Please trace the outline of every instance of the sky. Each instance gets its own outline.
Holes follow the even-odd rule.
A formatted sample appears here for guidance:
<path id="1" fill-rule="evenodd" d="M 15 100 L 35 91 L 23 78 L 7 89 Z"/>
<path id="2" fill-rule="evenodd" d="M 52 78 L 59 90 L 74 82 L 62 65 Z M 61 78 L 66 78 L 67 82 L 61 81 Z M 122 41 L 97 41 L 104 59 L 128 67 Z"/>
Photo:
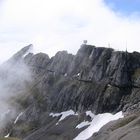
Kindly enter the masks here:
<path id="1" fill-rule="evenodd" d="M 0 0 L 0 53 L 0 62 L 1 62 L 7 59 L 14 53 L 23 47 L 29 44 L 34 44 L 34 53 L 41 52 L 45 52 L 51 56 L 55 55 L 56 51 L 66 50 L 70 53 L 75 54 L 80 47 L 84 40 L 88 40 L 88 44 L 107 47 L 109 46 L 117 50 L 127 50 L 131 52 L 134 51 L 140 51 L 140 41 L 139 37 L 140 33 L 140 0 L 58 0 Z"/>
<path id="2" fill-rule="evenodd" d="M 140 0 L 105 0 L 106 3 L 110 5 L 109 6 L 115 11 L 118 11 L 122 13 L 123 14 L 128 15 L 132 13 L 136 13 L 140 11 Z"/>

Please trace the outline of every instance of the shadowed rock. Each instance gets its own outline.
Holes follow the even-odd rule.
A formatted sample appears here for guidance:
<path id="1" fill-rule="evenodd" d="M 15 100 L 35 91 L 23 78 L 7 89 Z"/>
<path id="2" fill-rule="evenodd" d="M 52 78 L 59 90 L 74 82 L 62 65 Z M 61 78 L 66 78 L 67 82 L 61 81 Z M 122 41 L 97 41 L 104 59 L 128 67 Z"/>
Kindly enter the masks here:
<path id="1" fill-rule="evenodd" d="M 135 114 L 139 112 L 140 108 L 140 54 L 136 52 L 131 53 L 125 52 L 115 51 L 111 48 L 97 47 L 90 45 L 83 44 L 75 56 L 66 52 L 67 51 L 58 52 L 55 56 L 51 58 L 47 55 L 43 53 L 35 54 L 30 53 L 23 58 L 22 59 L 32 72 L 33 79 L 30 86 L 25 93 L 16 99 L 24 111 L 23 115 L 20 117 L 18 122 L 11 129 L 11 136 L 17 136 L 20 138 L 25 138 L 25 140 L 40 140 L 62 139 L 69 140 L 73 139 L 75 135 L 81 131 L 75 132 L 74 127 L 77 123 L 77 117 L 71 117 L 63 122 L 61 125 L 56 126 L 51 124 L 56 122 L 56 120 L 48 118 L 47 114 L 51 112 L 60 112 L 72 109 L 76 112 L 82 113 L 88 110 L 92 110 L 95 114 L 107 112 L 115 113 L 123 109 L 124 114 L 128 115 L 132 113 Z M 121 136 L 125 137 L 130 135 L 123 136 L 124 132 L 120 128 L 117 130 L 115 130 L 111 133 L 107 131 L 107 134 L 101 133 L 101 136 L 99 133 L 99 138 L 94 136 L 95 140 L 105 140 L 111 135 L 121 139 Z M 17 53 L 12 59 L 12 61 L 24 55 L 30 47 L 30 45 Z M 128 126 L 123 126 L 125 131 L 129 132 Z M 109 140 L 113 140 L 113 137 L 109 137 Z M 138 132 L 135 130 L 134 134 Z M 118 135 L 119 137 L 115 136 Z"/>

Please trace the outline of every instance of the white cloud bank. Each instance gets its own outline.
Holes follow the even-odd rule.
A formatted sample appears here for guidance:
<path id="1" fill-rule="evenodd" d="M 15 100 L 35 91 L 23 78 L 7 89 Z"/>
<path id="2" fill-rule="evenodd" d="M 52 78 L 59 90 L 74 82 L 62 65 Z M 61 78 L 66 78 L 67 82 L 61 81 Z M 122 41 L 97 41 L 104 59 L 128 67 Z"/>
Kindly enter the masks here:
<path id="1" fill-rule="evenodd" d="M 41 51 L 53 55 L 59 50 L 67 50 L 72 53 L 76 53 L 76 52 L 84 39 L 87 39 L 89 44 L 100 46 L 108 46 L 109 42 L 111 44 L 109 45 L 117 50 L 125 50 L 127 46 L 128 51 L 140 51 L 140 41 L 139 37 L 140 33 L 140 17 L 134 13 L 126 17 L 120 13 L 117 13 L 107 6 L 103 0 L 50 0 L 5 0 L 7 1 L 1 0 L 0 3 L 0 49 L 2 53 L 0 53 L 0 61 L 6 59 L 16 51 L 25 45 L 32 43 L 34 44 L 35 50 L 37 52 Z"/>

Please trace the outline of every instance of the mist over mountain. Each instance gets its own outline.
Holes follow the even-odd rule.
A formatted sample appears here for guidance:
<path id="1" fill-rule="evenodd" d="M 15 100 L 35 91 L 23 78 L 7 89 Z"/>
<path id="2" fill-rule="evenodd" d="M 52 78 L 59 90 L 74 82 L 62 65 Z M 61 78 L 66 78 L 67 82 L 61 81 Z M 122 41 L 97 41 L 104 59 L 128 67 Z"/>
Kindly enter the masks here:
<path id="1" fill-rule="evenodd" d="M 81 45 L 76 55 L 70 54 L 66 51 L 58 51 L 55 56 L 50 58 L 47 54 L 43 53 L 34 54 L 31 52 L 32 44 L 25 47 L 18 52 L 0 66 L 0 103 L 1 107 L 0 112 L 0 138 L 9 138 L 24 140 L 119 140 L 140 140 L 140 86 L 140 52 L 135 52 L 131 53 L 122 51 L 116 51 L 111 48 L 99 47 L 88 45 L 86 43 Z"/>

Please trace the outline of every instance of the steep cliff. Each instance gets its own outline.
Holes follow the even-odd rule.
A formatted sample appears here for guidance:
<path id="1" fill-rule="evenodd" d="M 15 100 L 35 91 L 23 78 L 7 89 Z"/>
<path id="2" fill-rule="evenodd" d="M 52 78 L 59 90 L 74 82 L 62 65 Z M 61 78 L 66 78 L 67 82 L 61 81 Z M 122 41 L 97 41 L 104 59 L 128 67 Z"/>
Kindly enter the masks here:
<path id="1" fill-rule="evenodd" d="M 125 113 L 130 113 L 130 108 L 139 103 L 139 92 L 140 84 L 139 80 L 140 72 L 140 54 L 135 52 L 134 53 L 122 52 L 117 52 L 112 49 L 108 48 L 97 48 L 94 46 L 86 45 L 82 45 L 76 55 L 69 54 L 65 51 L 59 52 L 51 59 L 45 54 L 39 53 L 41 54 L 32 55 L 30 54 L 25 57 L 25 61 L 34 73 L 34 77 L 39 77 L 39 83 L 35 86 L 38 90 L 40 96 L 42 95 L 47 107 L 46 110 L 59 112 L 60 111 L 64 111 L 69 109 L 73 109 L 75 111 L 82 111 L 91 110 L 95 113 L 111 112 L 115 112 L 123 109 Z M 38 82 L 37 80 L 34 82 Z"/>
<path id="2" fill-rule="evenodd" d="M 21 138 L 27 140 L 52 140 L 56 139 L 65 140 L 71 140 L 83 130 L 87 127 L 75 130 L 75 127 L 81 122 L 85 120 L 92 119 L 84 113 L 88 110 L 90 110 L 95 114 L 108 112 L 112 113 L 116 113 L 122 110 L 125 115 L 127 115 L 139 113 L 140 107 L 140 53 L 136 52 L 131 53 L 118 51 L 114 51 L 112 48 L 97 47 L 90 45 L 82 45 L 76 55 L 68 54 L 66 51 L 58 52 L 54 57 L 50 58 L 47 54 L 41 53 L 37 54 L 27 53 L 29 54 L 24 53 L 30 48 L 27 47 L 23 49 L 10 60 L 6 63 L 11 63 L 12 59 L 12 64 L 20 65 L 16 62 L 20 60 L 29 68 L 32 79 L 33 80 L 29 82 L 28 86 L 24 87 L 23 93 L 14 98 L 14 99 L 19 105 L 23 113 L 18 119 L 18 121 L 7 130 L 10 130 L 10 135 Z M 56 125 L 61 116 L 51 117 L 50 114 L 52 112 L 56 113 L 60 112 L 70 110 L 70 109 L 79 114 L 77 115 L 72 115 L 63 120 L 60 124 Z M 102 133 L 99 132 L 99 138 L 92 137 L 91 139 L 95 139 L 101 140 Z M 114 135 L 120 134 L 119 132 L 113 131 Z"/>

